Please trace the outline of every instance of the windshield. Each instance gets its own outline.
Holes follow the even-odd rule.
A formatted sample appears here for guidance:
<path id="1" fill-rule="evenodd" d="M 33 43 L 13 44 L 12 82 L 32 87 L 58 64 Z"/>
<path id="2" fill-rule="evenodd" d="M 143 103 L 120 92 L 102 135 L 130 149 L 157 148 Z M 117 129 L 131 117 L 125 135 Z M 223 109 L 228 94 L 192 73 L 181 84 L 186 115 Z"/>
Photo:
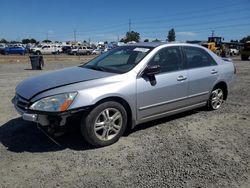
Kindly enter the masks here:
<path id="1" fill-rule="evenodd" d="M 96 70 L 101 71 L 117 73 L 123 73 L 127 72 L 136 66 L 152 49 L 153 48 L 148 47 L 128 46 L 122 46 L 109 51 L 103 54 L 92 60 L 86 64 L 81 66 L 82 67 Z"/>

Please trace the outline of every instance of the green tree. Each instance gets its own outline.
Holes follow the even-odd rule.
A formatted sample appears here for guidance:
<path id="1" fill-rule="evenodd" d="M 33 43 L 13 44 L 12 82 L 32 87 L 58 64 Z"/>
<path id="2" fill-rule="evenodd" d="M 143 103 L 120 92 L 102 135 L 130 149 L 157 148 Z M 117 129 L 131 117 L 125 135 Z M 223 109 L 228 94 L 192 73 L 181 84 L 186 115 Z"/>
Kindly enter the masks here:
<path id="1" fill-rule="evenodd" d="M 22 39 L 22 43 L 25 44 L 26 44 L 30 43 L 30 39 Z"/>
<path id="2" fill-rule="evenodd" d="M 149 39 L 145 39 L 144 42 L 149 42 Z"/>
<path id="3" fill-rule="evenodd" d="M 42 41 L 44 43 L 51 43 L 52 41 L 47 39 Z"/>
<path id="4" fill-rule="evenodd" d="M 37 42 L 38 41 L 33 38 L 31 38 L 30 41 L 30 43 L 34 44 L 37 43 Z"/>
<path id="5" fill-rule="evenodd" d="M 0 42 L 1 43 L 7 43 L 9 42 L 5 39 L 1 39 Z"/>
<path id="6" fill-rule="evenodd" d="M 230 40 L 231 43 L 239 43 L 239 41 L 237 40 Z"/>
<path id="7" fill-rule="evenodd" d="M 241 43 L 246 43 L 244 42 L 250 41 L 250 35 L 246 37 L 245 37 L 240 40 Z"/>
<path id="8" fill-rule="evenodd" d="M 126 43 L 132 41 L 139 42 L 140 38 L 140 34 L 138 32 L 132 31 L 131 32 L 127 32 L 126 35 L 126 37 L 121 39 L 120 42 L 125 42 Z"/>
<path id="9" fill-rule="evenodd" d="M 177 40 L 176 39 L 174 28 L 170 29 L 172 30 L 169 30 L 167 38 L 167 41 L 170 42 Z"/>
<path id="10" fill-rule="evenodd" d="M 119 40 L 121 41 L 119 42 L 121 42 L 125 43 L 125 39 L 123 38 Z"/>
<path id="11" fill-rule="evenodd" d="M 160 40 L 156 38 L 157 39 L 152 40 L 152 42 L 160 42 Z"/>
<path id="12" fill-rule="evenodd" d="M 20 43 L 20 41 L 18 41 L 12 40 L 14 41 L 10 41 L 9 43 L 14 44 Z"/>

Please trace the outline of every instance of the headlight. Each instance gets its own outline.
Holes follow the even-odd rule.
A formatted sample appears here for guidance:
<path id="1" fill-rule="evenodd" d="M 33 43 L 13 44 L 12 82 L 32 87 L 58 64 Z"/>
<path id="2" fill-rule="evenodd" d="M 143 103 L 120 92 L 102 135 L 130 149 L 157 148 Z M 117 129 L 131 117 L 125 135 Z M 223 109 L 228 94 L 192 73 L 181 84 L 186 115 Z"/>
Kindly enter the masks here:
<path id="1" fill-rule="evenodd" d="M 29 109 L 33 110 L 51 112 L 62 112 L 68 109 L 68 108 L 73 101 L 75 97 L 77 94 L 77 92 L 71 92 L 73 93 L 68 93 L 60 94 L 49 97 L 44 98 L 37 101 L 33 104 L 31 105 Z"/>

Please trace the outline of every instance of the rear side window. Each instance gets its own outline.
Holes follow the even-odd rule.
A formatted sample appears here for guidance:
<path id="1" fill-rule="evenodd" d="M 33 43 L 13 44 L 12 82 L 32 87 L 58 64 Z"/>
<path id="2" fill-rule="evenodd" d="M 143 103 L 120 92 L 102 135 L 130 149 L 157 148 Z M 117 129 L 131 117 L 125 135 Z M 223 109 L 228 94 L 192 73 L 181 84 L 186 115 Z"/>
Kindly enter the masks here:
<path id="1" fill-rule="evenodd" d="M 186 55 L 187 63 L 187 67 L 190 68 L 194 68 L 210 66 L 217 65 L 217 64 L 213 58 L 204 50 L 200 48 L 192 47 L 183 47 Z"/>
<path id="2" fill-rule="evenodd" d="M 149 64 L 152 65 L 160 65 L 161 71 L 162 73 L 167 72 L 175 71 L 184 69 L 183 68 L 183 63 L 181 53 L 179 47 L 168 47 L 160 50 L 151 60 Z"/>

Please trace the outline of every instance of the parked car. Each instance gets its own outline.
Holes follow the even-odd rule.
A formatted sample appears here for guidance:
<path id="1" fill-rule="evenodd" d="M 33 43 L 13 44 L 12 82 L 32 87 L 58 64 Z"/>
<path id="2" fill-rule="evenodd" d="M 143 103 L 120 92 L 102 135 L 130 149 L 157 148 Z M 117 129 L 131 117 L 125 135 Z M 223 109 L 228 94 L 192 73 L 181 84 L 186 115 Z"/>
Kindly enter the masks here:
<path id="1" fill-rule="evenodd" d="M 67 54 L 71 51 L 72 47 L 70 46 L 63 46 L 62 49 L 62 53 L 66 53 Z"/>
<path id="2" fill-rule="evenodd" d="M 95 48 L 92 52 L 93 55 L 99 55 L 103 53 L 104 53 L 104 49 L 98 48 L 96 50 Z"/>
<path id="3" fill-rule="evenodd" d="M 62 53 L 62 46 L 58 45 L 52 45 L 52 49 L 55 50 L 51 53 L 56 54 Z"/>
<path id="4" fill-rule="evenodd" d="M 49 45 L 50 44 L 46 45 L 38 45 L 38 46 L 31 49 L 33 53 L 38 55 L 45 54 L 58 54 L 63 51 L 62 50 L 61 48 L 54 45 Z"/>
<path id="5" fill-rule="evenodd" d="M 230 48 L 230 51 L 229 52 L 231 56 L 235 55 L 239 55 L 239 50 L 235 48 Z"/>
<path id="6" fill-rule="evenodd" d="M 86 64 L 53 72 L 27 79 L 19 84 L 16 88 L 16 94 L 12 101 L 16 109 L 22 116 L 24 120 L 36 122 L 42 127 L 47 128 L 51 133 L 64 126 L 71 117 L 78 117 L 82 119 L 80 126 L 84 139 L 91 144 L 97 147 L 110 145 L 117 141 L 123 134 L 126 129 L 135 127 L 135 125 L 185 111 L 201 107 L 206 107 L 211 110 L 217 110 L 227 98 L 230 87 L 234 80 L 236 71 L 232 61 L 225 61 L 204 47 L 196 45 L 179 43 L 174 44 L 164 43 L 138 43 L 115 48 L 90 61 Z"/>
<path id="7" fill-rule="evenodd" d="M 6 55 L 11 54 L 18 54 L 23 55 L 28 52 L 27 51 L 25 48 L 17 46 L 13 46 L 11 47 L 5 47 L 2 51 L 1 49 L 1 53 Z"/>
<path id="8" fill-rule="evenodd" d="M 6 47 L 6 45 L 4 44 L 0 44 L 0 54 L 4 54 L 4 50 Z"/>
<path id="9" fill-rule="evenodd" d="M 67 54 L 74 55 L 90 55 L 92 53 L 93 49 L 91 47 L 81 46 L 79 47 L 74 49 L 70 49 L 72 50 Z"/>
<path id="10" fill-rule="evenodd" d="M 248 59 L 250 56 L 250 41 L 249 41 L 245 43 L 243 48 L 240 53 L 241 53 L 241 60 L 248 60 Z"/>

